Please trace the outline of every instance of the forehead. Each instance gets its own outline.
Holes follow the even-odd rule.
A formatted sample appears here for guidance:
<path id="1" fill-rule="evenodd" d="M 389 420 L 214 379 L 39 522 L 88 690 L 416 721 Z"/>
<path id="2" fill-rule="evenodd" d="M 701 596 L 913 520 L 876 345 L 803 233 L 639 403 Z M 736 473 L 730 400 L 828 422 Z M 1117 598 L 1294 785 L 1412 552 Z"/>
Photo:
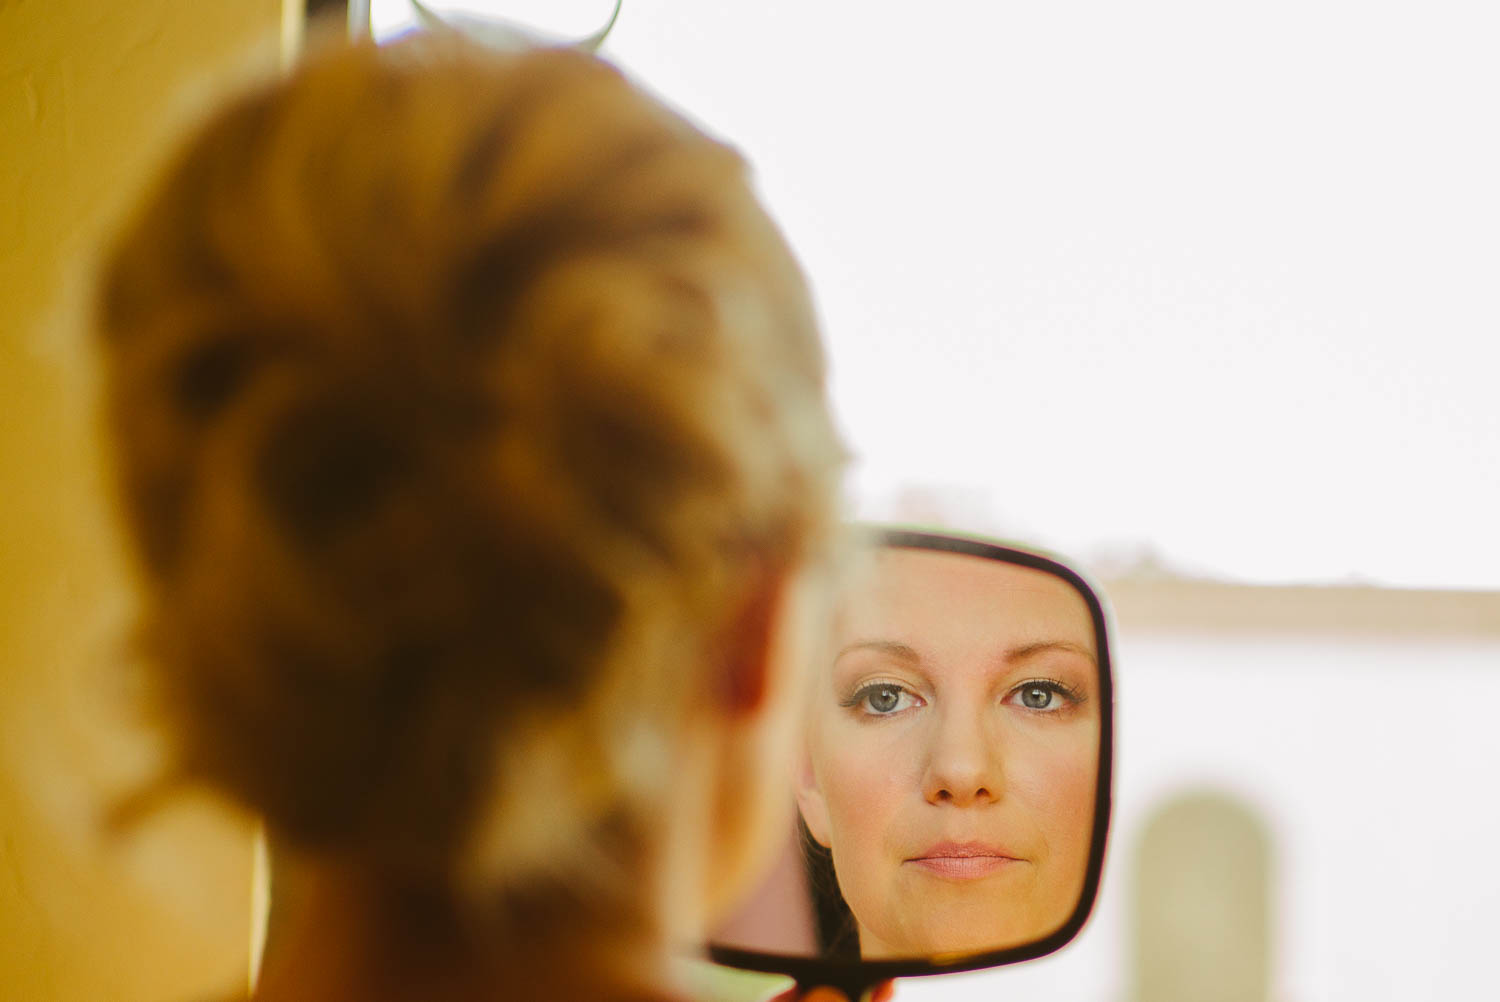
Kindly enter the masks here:
<path id="1" fill-rule="evenodd" d="M 1085 599 L 1065 580 L 1047 572 L 977 556 L 895 547 L 878 550 L 852 577 L 844 591 L 838 622 L 841 641 L 868 639 L 1011 645 L 1048 641 L 1073 643 L 1093 652 L 1095 643 L 1092 619 Z"/>

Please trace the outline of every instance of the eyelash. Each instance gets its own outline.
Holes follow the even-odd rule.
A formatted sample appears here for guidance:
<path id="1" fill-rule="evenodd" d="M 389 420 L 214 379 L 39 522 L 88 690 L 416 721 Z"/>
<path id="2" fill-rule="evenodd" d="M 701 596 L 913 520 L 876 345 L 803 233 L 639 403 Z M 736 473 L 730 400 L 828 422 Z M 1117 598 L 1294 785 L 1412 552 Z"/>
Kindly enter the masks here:
<path id="1" fill-rule="evenodd" d="M 872 692 L 887 689 L 897 690 L 900 694 L 909 696 L 921 703 L 926 704 L 919 695 L 907 686 L 898 682 L 877 680 L 863 684 L 847 698 L 839 701 L 839 705 L 844 708 L 853 709 L 860 707 Z M 862 715 L 868 717 L 888 717 L 897 715 L 912 707 L 907 707 L 900 710 L 895 710 L 882 713 L 871 710 L 861 710 Z"/>
<path id="2" fill-rule="evenodd" d="M 1029 688 L 1040 688 L 1054 693 L 1075 706 L 1086 702 L 1087 696 L 1075 688 L 1057 679 L 1047 678 L 1036 678 L 1026 680 L 1016 685 L 1007 693 L 1004 701 L 1008 702 Z M 1063 708 L 1040 710 L 1022 706 L 1022 708 L 1038 714 L 1056 713 Z"/>

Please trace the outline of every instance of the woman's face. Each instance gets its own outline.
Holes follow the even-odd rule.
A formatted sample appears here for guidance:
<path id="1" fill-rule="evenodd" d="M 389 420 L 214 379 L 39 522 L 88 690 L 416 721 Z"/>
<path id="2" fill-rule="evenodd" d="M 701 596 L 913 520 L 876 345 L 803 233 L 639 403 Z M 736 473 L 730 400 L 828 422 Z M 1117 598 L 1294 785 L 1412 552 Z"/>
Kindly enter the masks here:
<path id="1" fill-rule="evenodd" d="M 966 555 L 894 548 L 881 551 L 856 583 L 838 621 L 834 660 L 815 682 L 808 748 L 797 797 L 812 836 L 831 850 L 840 888 L 858 924 L 862 956 L 870 958 L 981 951 L 1038 939 L 1064 924 L 1080 897 L 1090 850 L 1100 733 L 1096 640 L 1084 599 L 1063 580 L 1041 571 Z"/>

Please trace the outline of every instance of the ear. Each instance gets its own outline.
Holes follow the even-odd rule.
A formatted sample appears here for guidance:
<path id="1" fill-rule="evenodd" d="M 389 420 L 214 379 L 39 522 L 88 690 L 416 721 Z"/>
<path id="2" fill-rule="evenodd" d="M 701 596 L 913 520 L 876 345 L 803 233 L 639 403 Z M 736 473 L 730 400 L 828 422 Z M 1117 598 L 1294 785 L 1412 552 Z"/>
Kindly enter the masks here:
<path id="1" fill-rule="evenodd" d="M 722 710 L 732 719 L 741 719 L 755 715 L 763 709 L 772 688 L 778 632 L 785 609 L 788 575 L 782 570 L 762 566 L 755 571 L 753 586 L 719 638 L 721 653 L 717 697 Z"/>
<path id="2" fill-rule="evenodd" d="M 814 840 L 826 849 L 831 847 L 831 828 L 827 803 L 813 771 L 810 752 L 805 744 L 796 771 L 796 799 L 801 816 Z"/>

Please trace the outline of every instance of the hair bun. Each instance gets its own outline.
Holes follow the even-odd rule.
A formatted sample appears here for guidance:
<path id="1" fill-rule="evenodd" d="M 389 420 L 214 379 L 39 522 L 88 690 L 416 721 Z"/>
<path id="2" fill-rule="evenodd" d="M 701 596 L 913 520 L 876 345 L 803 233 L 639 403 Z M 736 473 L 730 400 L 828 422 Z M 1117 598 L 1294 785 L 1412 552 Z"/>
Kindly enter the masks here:
<path id="1" fill-rule="evenodd" d="M 247 380 L 252 363 L 252 351 L 248 340 L 234 336 L 210 337 L 192 347 L 177 365 L 171 388 L 173 401 L 181 415 L 189 421 L 206 422 L 217 416 Z"/>
<path id="2" fill-rule="evenodd" d="M 413 470 L 417 463 L 410 446 L 389 427 L 389 406 L 348 397 L 314 400 L 295 407 L 275 421 L 255 459 L 255 482 L 263 495 L 274 524 L 282 528 L 301 546 L 318 546 L 340 527 L 355 524 L 371 514 Z"/>

